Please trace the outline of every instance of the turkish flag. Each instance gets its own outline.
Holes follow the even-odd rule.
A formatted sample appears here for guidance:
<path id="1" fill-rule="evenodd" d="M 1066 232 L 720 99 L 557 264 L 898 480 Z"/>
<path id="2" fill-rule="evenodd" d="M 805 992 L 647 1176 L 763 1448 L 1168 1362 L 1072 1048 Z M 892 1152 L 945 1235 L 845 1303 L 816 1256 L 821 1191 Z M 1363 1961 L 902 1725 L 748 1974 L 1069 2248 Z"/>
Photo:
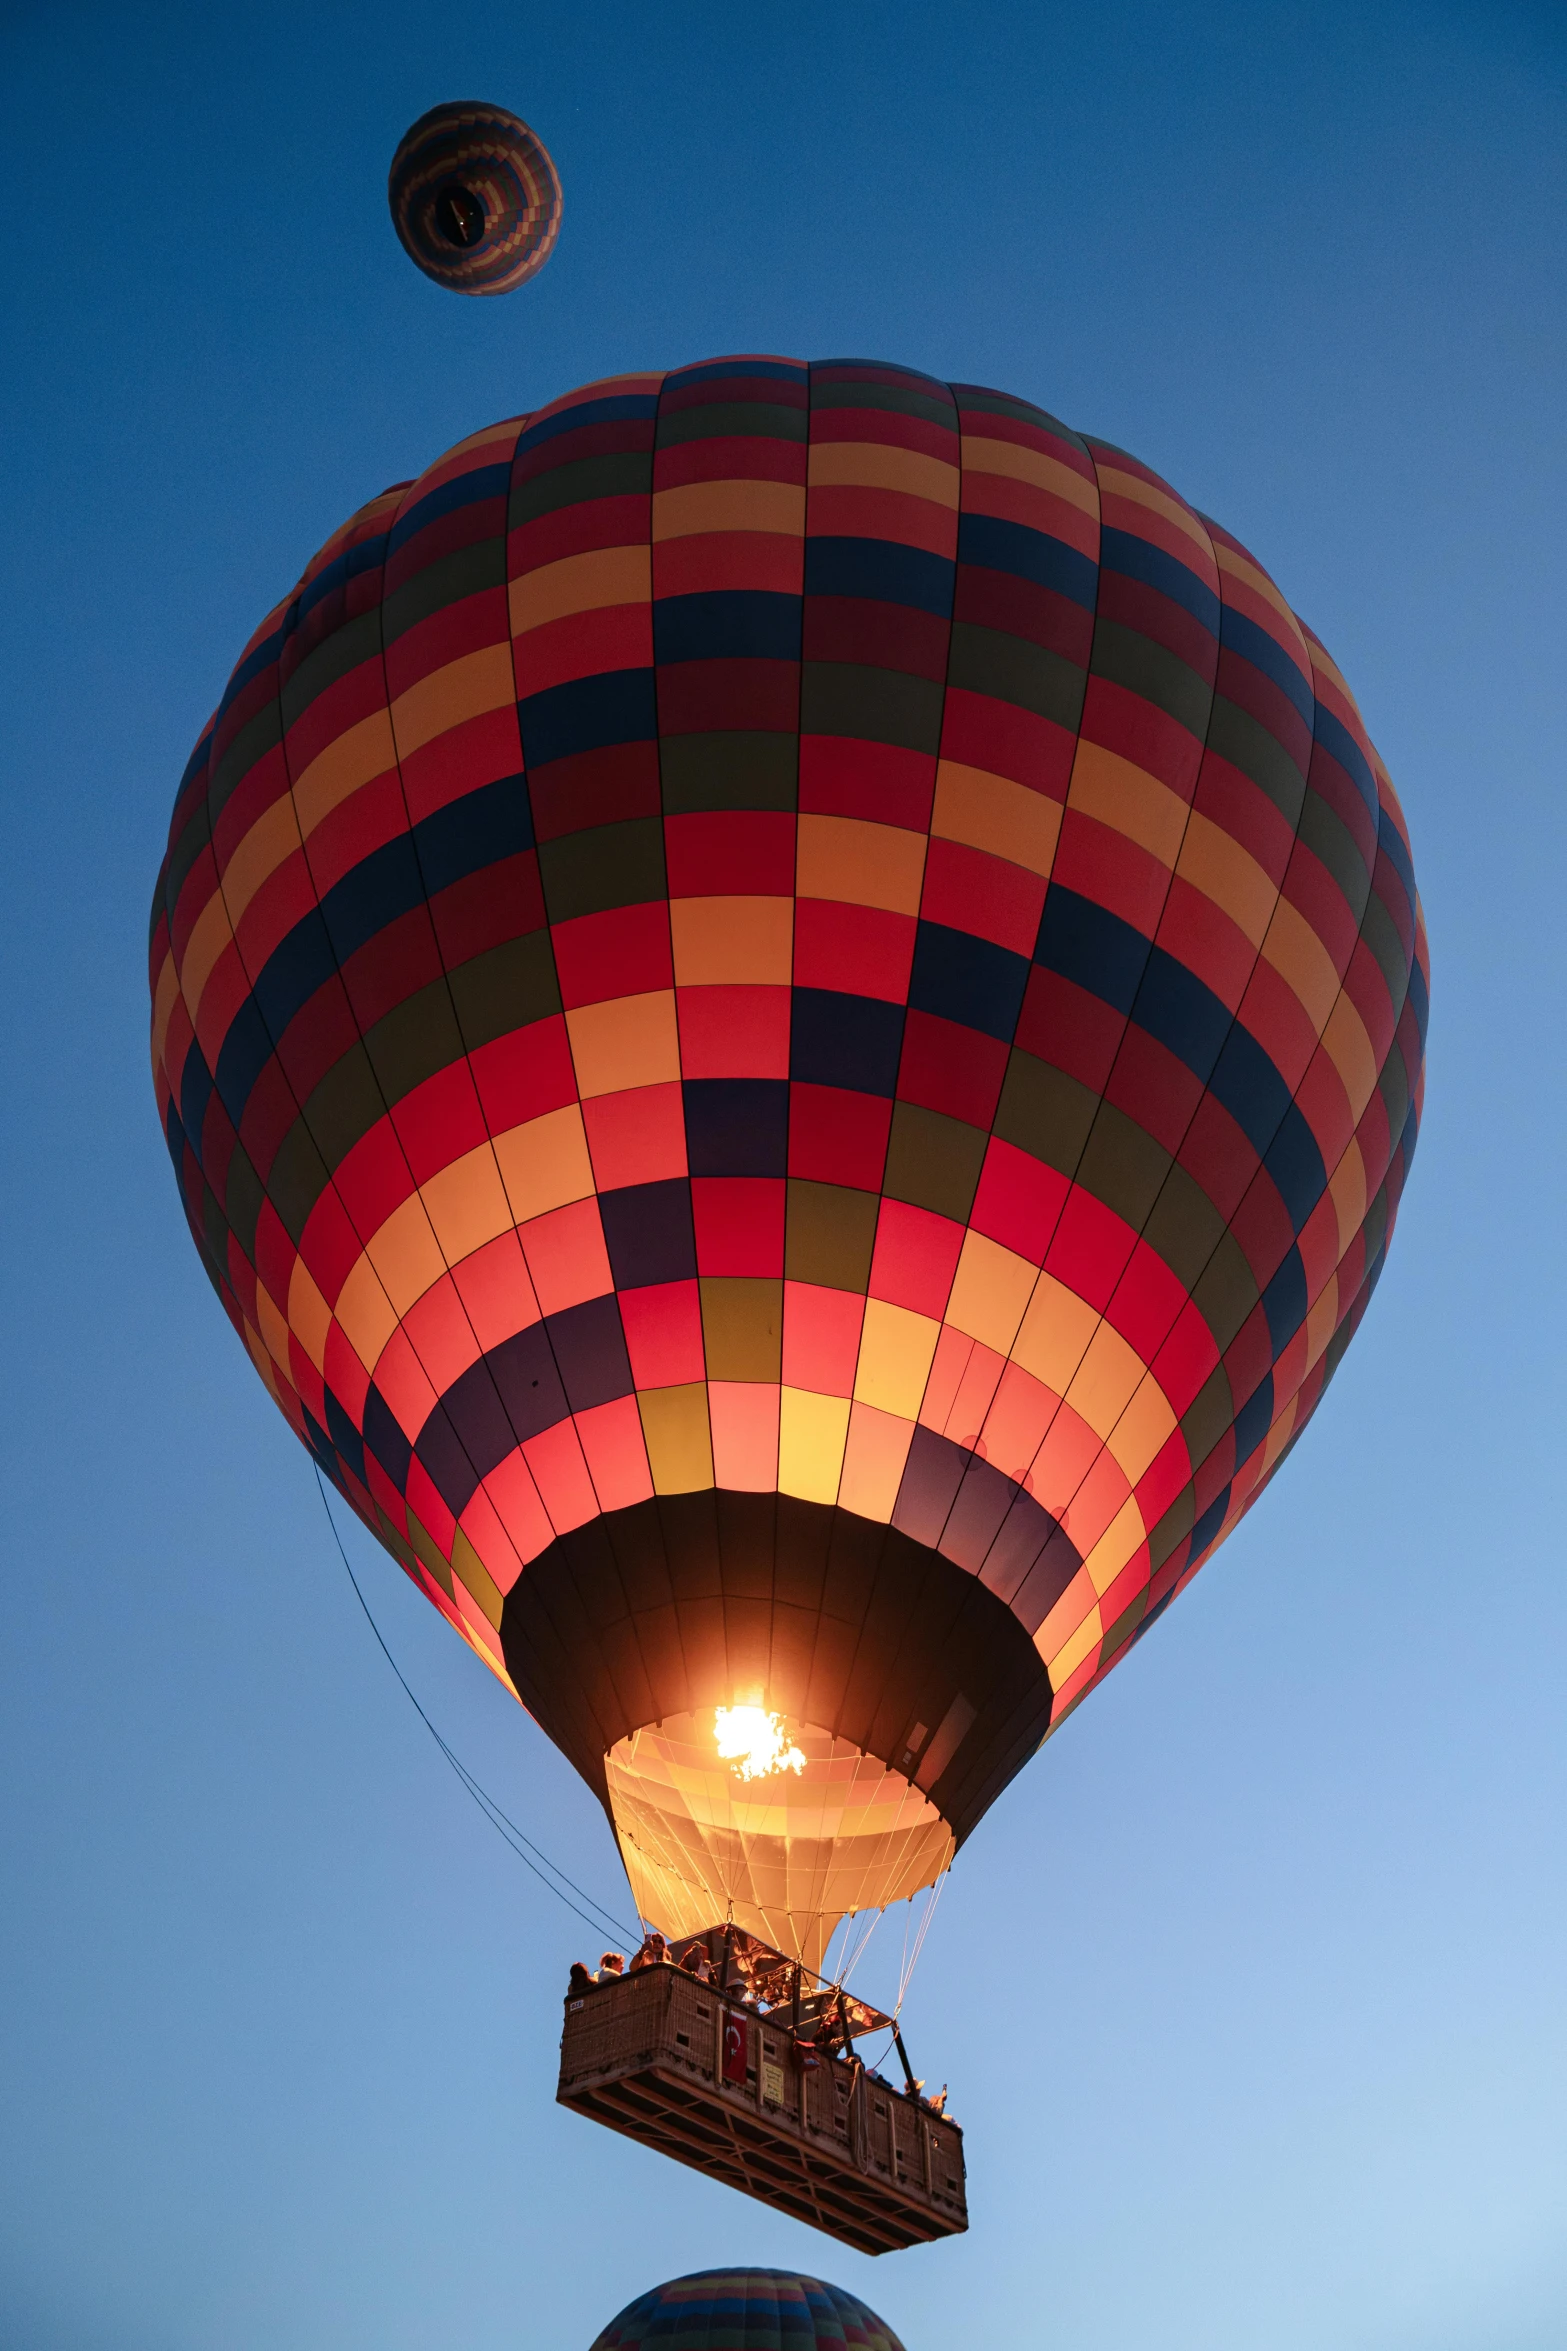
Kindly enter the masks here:
<path id="1" fill-rule="evenodd" d="M 732 2013 L 726 2013 L 724 2025 L 722 2079 L 727 2084 L 744 2085 L 746 2080 L 748 2032 L 745 2020 Z"/>

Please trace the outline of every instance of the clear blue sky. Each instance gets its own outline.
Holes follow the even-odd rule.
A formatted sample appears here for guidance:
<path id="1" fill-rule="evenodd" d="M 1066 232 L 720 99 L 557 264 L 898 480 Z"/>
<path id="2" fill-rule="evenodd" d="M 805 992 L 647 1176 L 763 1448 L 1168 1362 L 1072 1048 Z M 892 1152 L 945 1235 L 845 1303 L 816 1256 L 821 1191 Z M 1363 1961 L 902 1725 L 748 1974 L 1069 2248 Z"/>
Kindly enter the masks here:
<path id="1" fill-rule="evenodd" d="M 1001 1 L 520 9 L 463 0 L 45 7 L 10 0 L 0 33 L 8 218 L 0 328 L 5 486 L 3 1076 L 5 1622 L 0 1668 L 0 2346 L 28 2351 L 579 2351 L 638 2289 L 688 2268 L 746 2260 L 816 2269 L 867 2296 L 918 2351 L 1557 2351 L 1567 2336 L 1567 1706 L 1562 1536 L 1564 491 L 1567 27 L 1551 7 Z M 739 349 L 875 354 L 1013 390 L 1140 454 L 1254 547 L 1345 668 L 1404 798 L 1431 926 L 1434 986 L 1427 1121 L 1384 1284 L 1306 1443 L 1220 1559 L 1003 1800 L 961 1859 L 912 1997 L 910 2037 L 968 2127 L 974 2228 L 967 2240 L 871 2263 L 552 2106 L 561 1976 L 586 1937 L 510 1859 L 445 1769 L 376 1651 L 328 1541 L 307 1464 L 234 1344 L 186 1238 L 153 1112 L 145 1042 L 145 914 L 178 771 L 247 633 L 341 516 L 469 430 L 600 374 Z M 385 166 L 406 123 L 450 95 L 495 97 L 537 124 L 564 173 L 565 228 L 544 276 L 508 302 L 460 302 L 413 272 L 385 217 Z M 561 1760 L 358 1533 L 356 1559 L 408 1675 L 476 1770 L 605 1897 L 618 1894 L 608 1830 Z"/>

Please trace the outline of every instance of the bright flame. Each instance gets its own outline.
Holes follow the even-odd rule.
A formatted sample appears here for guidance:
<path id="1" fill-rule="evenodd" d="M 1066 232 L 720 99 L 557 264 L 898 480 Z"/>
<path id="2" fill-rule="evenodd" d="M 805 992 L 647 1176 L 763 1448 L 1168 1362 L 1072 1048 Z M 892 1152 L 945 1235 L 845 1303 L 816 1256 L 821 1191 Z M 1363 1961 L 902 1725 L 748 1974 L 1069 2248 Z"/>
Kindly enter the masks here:
<path id="1" fill-rule="evenodd" d="M 753 1705 L 716 1709 L 715 1730 L 718 1755 L 734 1764 L 735 1776 L 746 1782 L 785 1770 L 801 1774 L 807 1761 L 802 1749 L 787 1742 L 782 1715 Z"/>

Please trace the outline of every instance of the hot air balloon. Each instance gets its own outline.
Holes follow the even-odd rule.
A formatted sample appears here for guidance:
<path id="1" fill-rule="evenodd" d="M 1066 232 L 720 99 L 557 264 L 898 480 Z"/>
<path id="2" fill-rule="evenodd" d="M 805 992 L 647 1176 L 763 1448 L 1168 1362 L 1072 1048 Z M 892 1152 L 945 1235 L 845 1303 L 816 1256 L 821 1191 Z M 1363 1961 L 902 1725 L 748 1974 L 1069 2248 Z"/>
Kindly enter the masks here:
<path id="1" fill-rule="evenodd" d="M 597 383 L 475 435 L 349 520 L 250 642 L 181 782 L 152 920 L 153 1064 L 169 1149 L 205 1266 L 264 1383 L 326 1476 L 600 1795 L 644 1916 L 673 1937 L 727 1922 L 815 1970 L 838 1921 L 929 1888 L 1022 1764 L 1153 1623 L 1256 1499 L 1313 1412 L 1379 1277 L 1417 1132 L 1429 965 L 1403 814 L 1343 678 L 1252 555 L 1139 461 L 1014 397 L 875 362 L 739 357 Z"/>
<path id="2" fill-rule="evenodd" d="M 793 2351 L 903 2351 L 898 2337 L 857 2298 L 840 2288 L 786 2271 L 755 2269 L 705 2271 L 675 2280 L 638 2297 L 597 2338 L 591 2351 L 661 2351 L 674 2342 L 684 2351 Z"/>
<path id="3" fill-rule="evenodd" d="M 560 226 L 562 194 L 556 166 L 533 130 L 510 110 L 470 100 L 437 106 L 419 119 L 400 141 L 389 172 L 388 199 L 396 232 L 406 252 L 423 273 L 450 290 L 471 295 L 497 295 L 511 291 L 540 270 L 554 248 Z"/>

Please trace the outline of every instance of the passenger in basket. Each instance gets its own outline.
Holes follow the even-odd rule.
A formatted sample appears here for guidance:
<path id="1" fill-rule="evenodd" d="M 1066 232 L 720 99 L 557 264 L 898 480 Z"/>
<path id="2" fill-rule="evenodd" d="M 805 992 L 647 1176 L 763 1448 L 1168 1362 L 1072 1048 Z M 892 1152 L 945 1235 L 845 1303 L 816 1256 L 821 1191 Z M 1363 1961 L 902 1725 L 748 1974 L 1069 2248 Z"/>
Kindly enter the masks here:
<path id="1" fill-rule="evenodd" d="M 664 1962 L 667 1956 L 667 1942 L 660 1932 L 649 1931 L 631 1962 L 631 1971 L 635 1972 Z"/>
<path id="2" fill-rule="evenodd" d="M 941 2090 L 935 2097 L 921 2101 L 933 2114 L 939 2116 L 944 2114 L 948 2096 L 948 2087 L 944 2084 Z"/>
<path id="3" fill-rule="evenodd" d="M 624 1975 L 626 1962 L 623 1955 L 617 1952 L 609 1951 L 602 1955 L 601 1964 L 594 1981 L 600 1985 L 616 1982 Z"/>
<path id="4" fill-rule="evenodd" d="M 713 1972 L 706 1946 L 698 1941 L 690 1947 L 680 1963 L 681 1967 L 703 1985 L 710 1985 L 713 1980 Z"/>
<path id="5" fill-rule="evenodd" d="M 815 2038 L 816 2046 L 819 2052 L 829 2057 L 836 2057 L 841 2051 L 845 2037 L 841 2017 L 836 2009 L 822 2016 L 818 2023 Z"/>
<path id="6" fill-rule="evenodd" d="M 595 1979 L 584 1963 L 579 1960 L 571 1963 L 569 1983 L 569 1994 L 573 1997 L 580 1995 L 593 1988 Z"/>

